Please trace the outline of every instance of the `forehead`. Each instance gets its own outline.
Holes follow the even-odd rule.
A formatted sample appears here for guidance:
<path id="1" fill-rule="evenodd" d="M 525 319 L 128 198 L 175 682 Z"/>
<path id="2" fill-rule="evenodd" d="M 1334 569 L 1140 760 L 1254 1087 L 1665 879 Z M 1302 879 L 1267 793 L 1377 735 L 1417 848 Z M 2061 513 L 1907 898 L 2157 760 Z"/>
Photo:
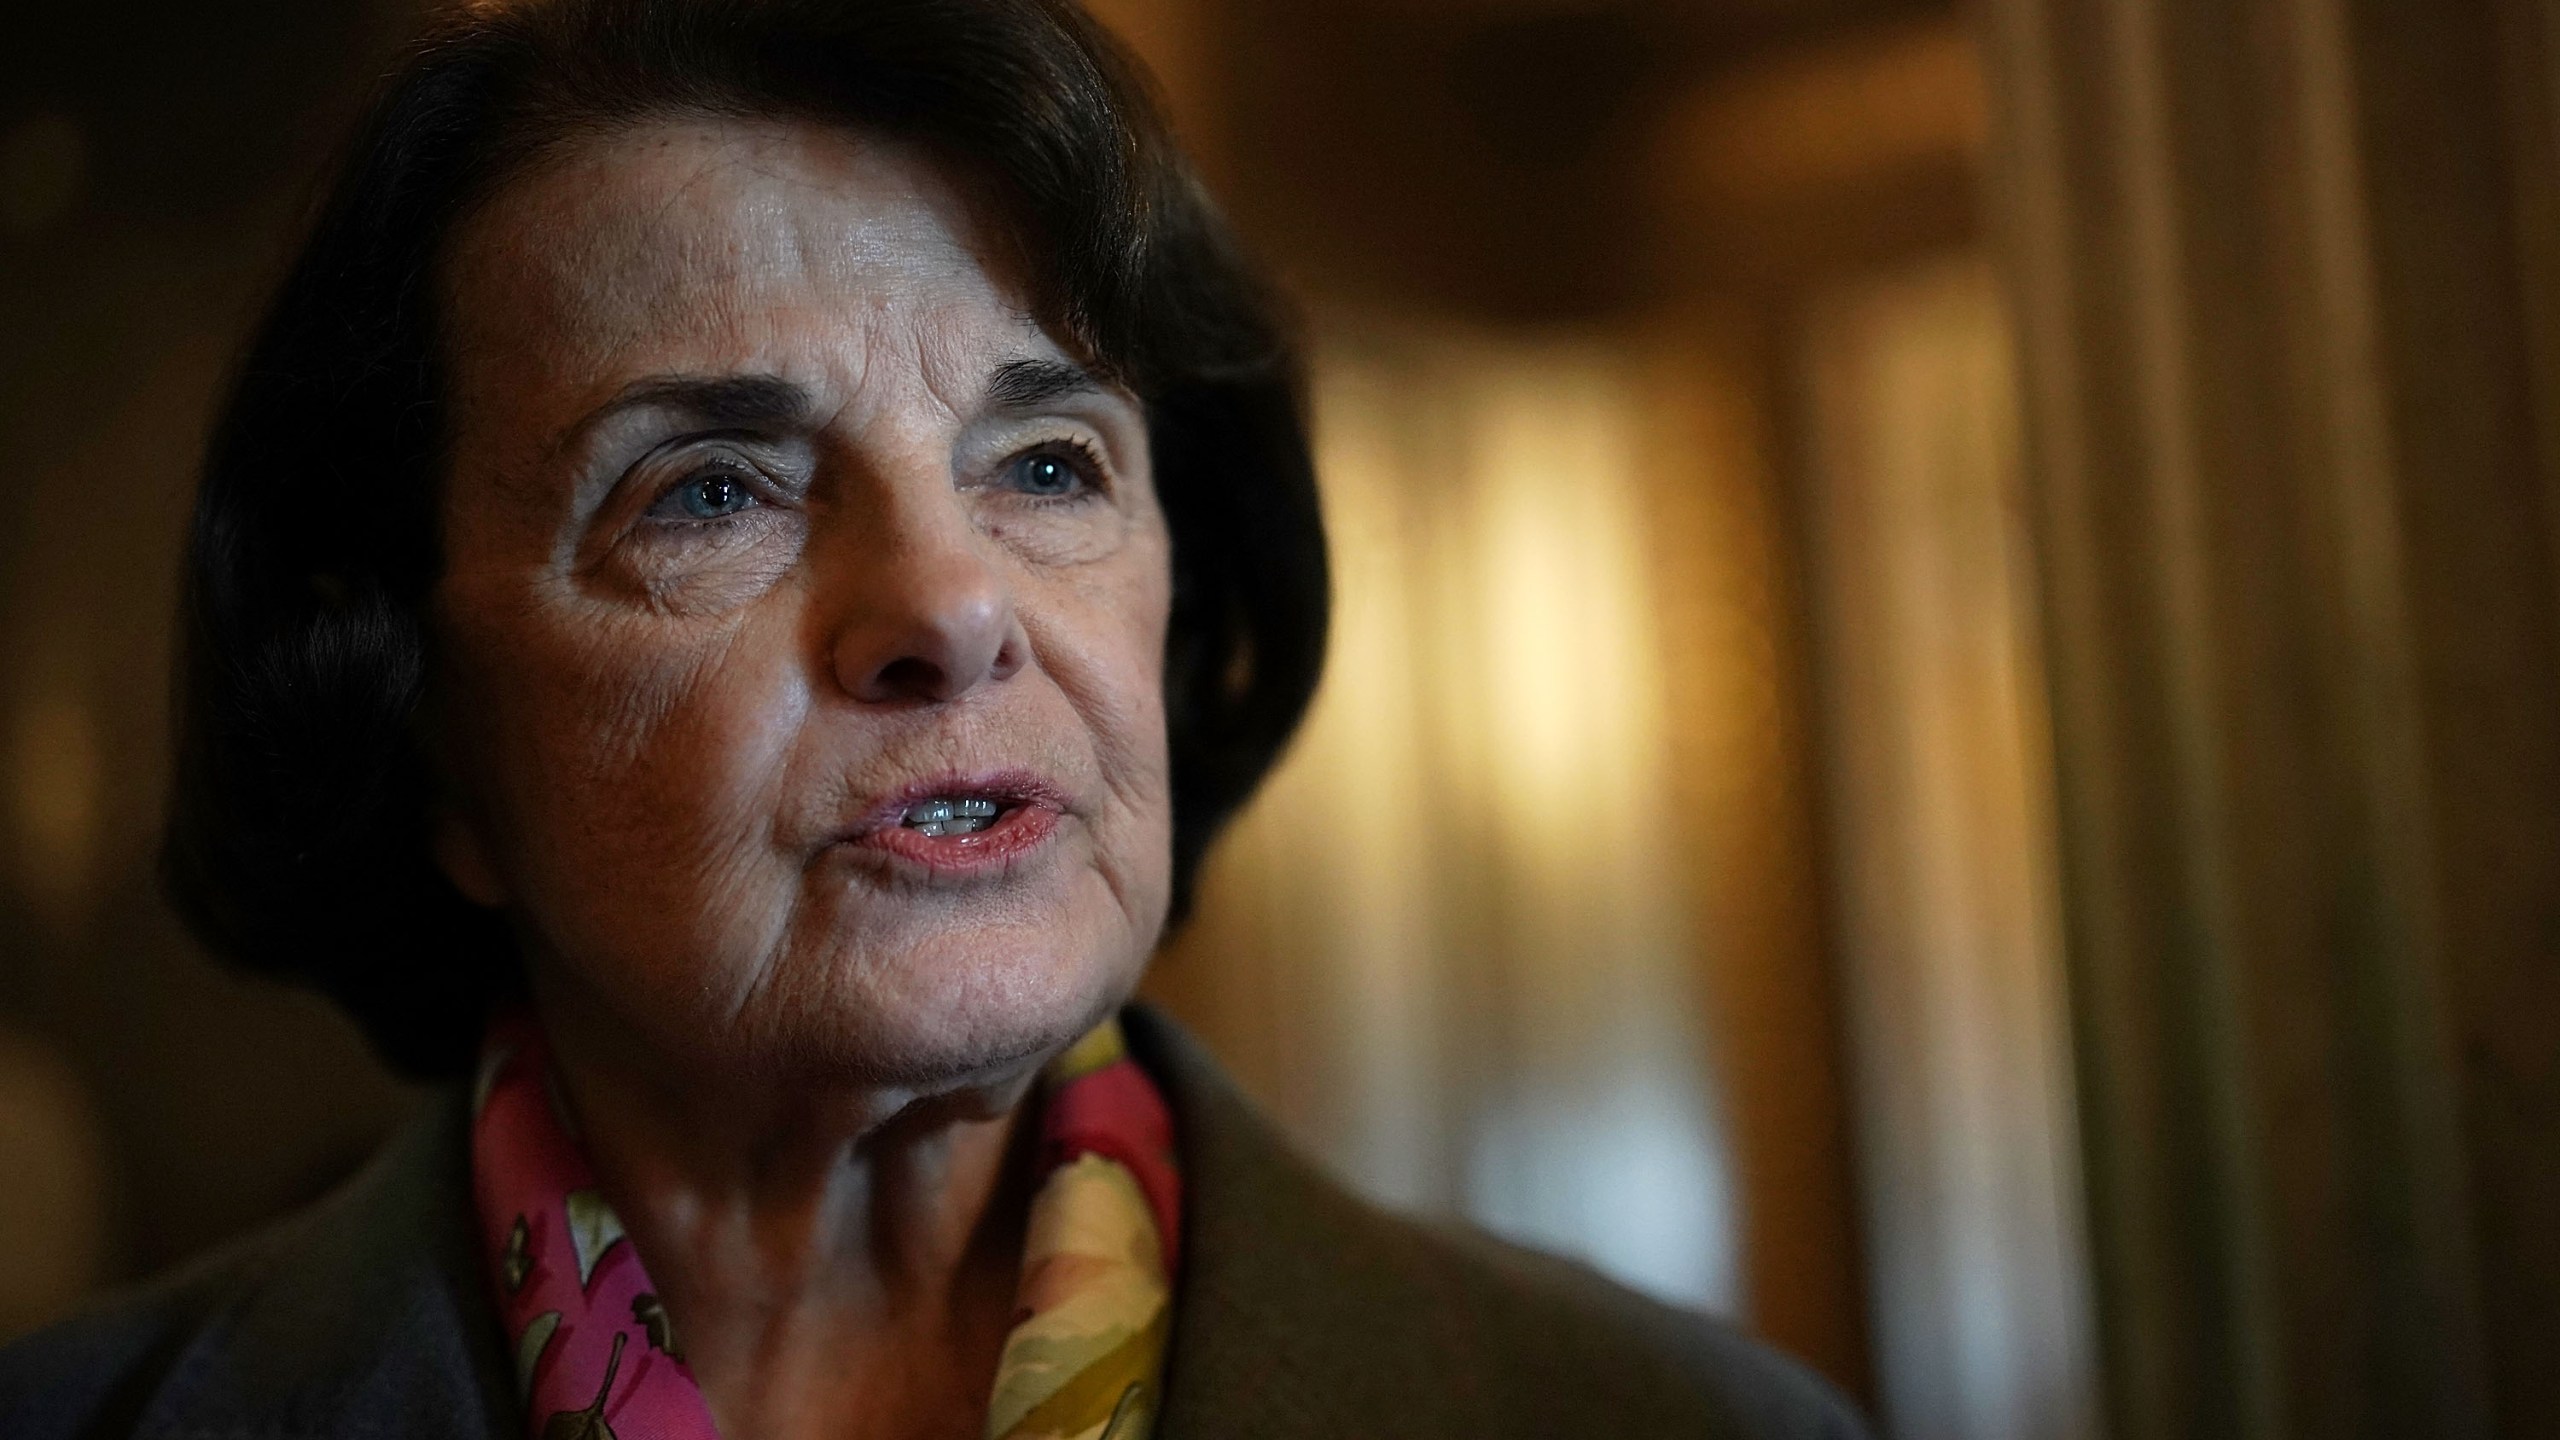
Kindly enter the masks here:
<path id="1" fill-rule="evenodd" d="M 457 232 L 442 275 L 447 339 L 459 370 L 501 371 L 520 384 L 529 370 L 554 381 L 607 383 L 619 375 L 756 362 L 784 372 L 861 363 L 881 346 L 976 353 L 1001 345 L 1017 349 L 1038 332 L 960 188 L 918 149 L 811 123 L 690 119 L 660 121 L 570 142 L 507 184 Z M 923 352 L 910 363 L 960 360 Z"/>

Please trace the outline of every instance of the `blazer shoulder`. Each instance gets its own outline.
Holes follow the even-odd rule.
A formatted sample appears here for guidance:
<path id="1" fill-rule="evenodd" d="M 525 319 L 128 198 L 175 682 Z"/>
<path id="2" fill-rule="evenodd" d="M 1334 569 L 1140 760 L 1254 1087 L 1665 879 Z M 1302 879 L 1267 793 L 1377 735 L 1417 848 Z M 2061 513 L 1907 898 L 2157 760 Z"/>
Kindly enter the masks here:
<path id="1" fill-rule="evenodd" d="M 1523 1406 L 1578 1411 L 1588 1417 L 1624 1415 L 1630 1405 L 1663 1421 L 1655 1431 L 1751 1440 L 1865 1440 L 1869 1430 L 1842 1393 L 1810 1368 L 1712 1316 L 1662 1303 L 1608 1279 L 1583 1264 L 1506 1242 L 1474 1229 L 1441 1222 L 1407 1221 L 1414 1249 L 1442 1271 L 1496 1373 L 1525 1378 L 1535 1394 L 1515 1398 Z"/>
<path id="2" fill-rule="evenodd" d="M 1410 1219 L 1356 1195 L 1296 1152 L 1177 1025 L 1141 1005 L 1123 1013 L 1131 1045 L 1172 1102 L 1185 1174 L 1184 1239 L 1160 1436 L 1263 1440 L 1356 1433 L 1374 1440 L 1438 1440 L 1600 1434 L 1637 1440 L 1859 1440 L 1866 1432 L 1845 1400 L 1810 1371 L 1714 1320 L 1649 1300 L 1575 1263 L 1521 1248 L 1454 1224 Z"/>
<path id="3" fill-rule="evenodd" d="M 296 1222 L 287 1221 L 188 1263 L 159 1278 L 100 1297 L 59 1322 L 0 1348 L 0 1434 L 15 1440 L 102 1440 L 132 1432 L 196 1338 L 219 1316 L 255 1290 L 272 1267 Z"/>
<path id="4" fill-rule="evenodd" d="M 514 1426 L 512 1383 L 469 1217 L 461 1097 L 457 1091 L 428 1106 L 345 1185 L 303 1212 L 136 1290 L 117 1295 L 0 1353 L 0 1435 L 45 1440 L 106 1440 L 125 1435 L 324 1436 L 359 1434 L 382 1440 L 495 1436 Z"/>

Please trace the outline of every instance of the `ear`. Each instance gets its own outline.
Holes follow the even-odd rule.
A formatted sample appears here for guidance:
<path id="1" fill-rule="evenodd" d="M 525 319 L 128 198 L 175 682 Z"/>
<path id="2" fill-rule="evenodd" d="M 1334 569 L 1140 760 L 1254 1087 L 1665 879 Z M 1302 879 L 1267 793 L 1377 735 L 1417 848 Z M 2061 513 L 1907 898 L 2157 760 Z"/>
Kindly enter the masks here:
<path id="1" fill-rule="evenodd" d="M 451 884 L 467 899 L 484 907 L 499 908 L 510 898 L 478 830 L 460 810 L 447 801 L 435 804 L 429 817 L 431 853 L 436 864 Z"/>

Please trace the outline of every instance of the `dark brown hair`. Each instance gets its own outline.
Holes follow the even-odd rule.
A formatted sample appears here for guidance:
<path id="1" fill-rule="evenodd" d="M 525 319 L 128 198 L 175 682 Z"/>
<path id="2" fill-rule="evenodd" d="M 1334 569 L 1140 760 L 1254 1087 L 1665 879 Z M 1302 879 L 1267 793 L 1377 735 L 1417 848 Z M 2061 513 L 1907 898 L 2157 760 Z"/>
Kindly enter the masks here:
<path id="1" fill-rule="evenodd" d="M 425 830 L 433 783 L 416 732 L 430 645 L 425 606 L 441 565 L 436 522 L 444 432 L 434 268 L 456 221 L 543 148 L 579 134 L 685 113 L 797 118 L 918 142 L 983 185 L 1028 265 L 1035 309 L 1062 338 L 1129 385 L 1146 406 L 1160 492 L 1174 542 L 1174 600 L 1166 660 L 1178 916 L 1209 841 L 1266 774 L 1301 718 L 1319 673 L 1327 615 L 1326 559 L 1295 358 L 1276 308 L 1183 163 L 1133 62 L 1069 0 L 503 0 L 438 21 L 387 79 L 240 367 L 206 456 L 183 577 L 175 774 L 162 871 L 173 900 L 205 943 L 238 967 L 318 988 L 349 1012 L 396 1070 L 438 1076 L 467 1066 L 490 1002 L 522 982 L 502 920 L 460 898 L 429 859 Z"/>

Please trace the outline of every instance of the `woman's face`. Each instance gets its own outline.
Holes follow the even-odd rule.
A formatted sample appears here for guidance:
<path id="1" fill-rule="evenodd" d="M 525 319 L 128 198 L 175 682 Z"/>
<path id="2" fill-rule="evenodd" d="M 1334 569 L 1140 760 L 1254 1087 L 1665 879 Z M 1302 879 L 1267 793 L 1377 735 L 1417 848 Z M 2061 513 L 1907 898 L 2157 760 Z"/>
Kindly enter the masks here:
<path id="1" fill-rule="evenodd" d="M 659 124 L 581 142 L 508 186 L 458 234 L 442 277 L 453 434 L 442 510 L 447 568 L 436 593 L 435 742 L 454 791 L 437 852 L 464 892 L 515 917 L 544 1006 L 574 1005 L 656 1050 L 720 1068 L 913 1086 L 1013 1069 L 1068 1041 L 1128 995 L 1158 934 L 1168 898 L 1170 817 L 1161 677 L 1170 563 L 1139 404 L 1085 369 L 1034 321 L 958 190 L 916 151 L 812 125 L 703 120 Z"/>

